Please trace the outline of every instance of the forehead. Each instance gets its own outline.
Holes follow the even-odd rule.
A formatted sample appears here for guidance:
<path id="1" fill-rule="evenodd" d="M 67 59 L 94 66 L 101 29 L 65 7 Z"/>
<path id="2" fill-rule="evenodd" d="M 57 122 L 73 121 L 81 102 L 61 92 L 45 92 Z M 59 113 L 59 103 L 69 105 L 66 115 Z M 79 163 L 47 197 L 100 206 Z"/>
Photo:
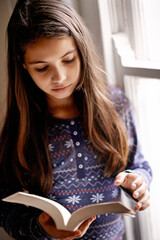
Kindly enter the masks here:
<path id="1" fill-rule="evenodd" d="M 66 36 L 68 37 L 58 38 L 39 38 L 36 42 L 32 43 L 29 43 L 26 47 L 26 48 L 24 56 L 25 60 L 30 61 L 41 59 L 43 59 L 55 56 L 55 58 L 60 58 L 66 54 L 66 53 L 75 49 L 77 49 L 77 47 L 74 38 L 70 36 Z"/>

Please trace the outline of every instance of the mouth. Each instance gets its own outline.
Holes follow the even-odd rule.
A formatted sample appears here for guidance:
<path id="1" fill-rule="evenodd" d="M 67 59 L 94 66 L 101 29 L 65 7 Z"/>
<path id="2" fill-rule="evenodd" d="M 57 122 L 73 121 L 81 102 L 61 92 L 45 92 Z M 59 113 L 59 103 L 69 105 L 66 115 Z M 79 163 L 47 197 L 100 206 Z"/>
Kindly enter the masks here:
<path id="1" fill-rule="evenodd" d="M 69 88 L 71 85 L 71 84 L 66 86 L 62 87 L 64 86 L 61 87 L 53 88 L 52 91 L 57 92 L 62 92 Z"/>

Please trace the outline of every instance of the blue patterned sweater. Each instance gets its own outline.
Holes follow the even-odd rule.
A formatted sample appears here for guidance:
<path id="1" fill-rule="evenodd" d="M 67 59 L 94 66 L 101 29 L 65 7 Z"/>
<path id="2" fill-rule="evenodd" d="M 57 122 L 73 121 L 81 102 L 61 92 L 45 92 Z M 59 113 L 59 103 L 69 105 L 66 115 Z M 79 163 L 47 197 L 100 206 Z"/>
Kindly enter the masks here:
<path id="1" fill-rule="evenodd" d="M 54 183 L 48 197 L 62 204 L 71 212 L 76 210 L 81 207 L 95 203 L 100 203 L 108 201 L 116 201 L 120 200 L 120 188 L 114 185 L 114 177 L 104 177 L 105 159 L 100 164 L 97 160 L 98 153 L 92 144 L 85 132 L 80 118 L 68 119 L 55 119 L 49 116 L 48 123 L 49 149 L 53 169 Z M 21 205 L 5 203 L 0 202 L 0 225 L 13 237 L 17 240 L 32 240 L 45 240 L 54 239 L 46 234 L 38 222 L 39 210 Z M 152 175 L 151 169 L 147 161 L 145 161 L 138 142 L 133 113 L 128 100 L 119 89 L 111 89 L 111 93 L 114 101 L 117 112 L 126 125 L 128 133 L 128 142 L 130 149 L 130 151 L 127 168 L 131 169 L 142 176 L 143 176 L 149 187 Z M 93 239 L 100 240 L 104 239 L 111 240 L 117 240 L 121 238 L 125 230 L 123 220 L 120 215 L 114 214 L 106 214 L 104 215 L 97 216 L 96 220 L 92 223 L 87 232 L 81 239 L 88 240 Z M 9 190 L 4 187 L 0 189 L 1 198 L 9 192 Z"/>

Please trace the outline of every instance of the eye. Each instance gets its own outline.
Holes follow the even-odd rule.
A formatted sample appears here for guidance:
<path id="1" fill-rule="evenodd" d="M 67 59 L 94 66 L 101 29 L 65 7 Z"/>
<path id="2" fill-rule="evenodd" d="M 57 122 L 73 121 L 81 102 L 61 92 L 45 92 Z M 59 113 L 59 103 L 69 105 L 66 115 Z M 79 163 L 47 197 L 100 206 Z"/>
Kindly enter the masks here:
<path id="1" fill-rule="evenodd" d="M 76 57 L 74 56 L 73 58 L 64 60 L 63 62 L 67 64 L 67 63 L 71 63 L 75 61 Z"/>
<path id="2" fill-rule="evenodd" d="M 48 66 L 46 66 L 42 68 L 37 68 L 36 71 L 38 72 L 42 72 L 48 69 Z"/>

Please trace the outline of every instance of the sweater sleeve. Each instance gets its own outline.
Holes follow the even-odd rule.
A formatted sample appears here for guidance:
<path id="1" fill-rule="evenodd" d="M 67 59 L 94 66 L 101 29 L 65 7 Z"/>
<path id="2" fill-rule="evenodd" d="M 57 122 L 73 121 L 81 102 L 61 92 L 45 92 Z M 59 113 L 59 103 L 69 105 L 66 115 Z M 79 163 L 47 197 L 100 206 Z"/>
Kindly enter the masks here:
<path id="1" fill-rule="evenodd" d="M 142 149 L 140 144 L 136 127 L 135 115 L 131 104 L 128 101 L 127 107 L 125 110 L 125 115 L 124 115 L 126 127 L 127 127 L 128 138 L 129 152 L 127 169 L 131 169 L 134 172 L 142 176 L 149 188 L 152 178 L 152 171 L 150 166 L 148 162 L 145 158 L 142 152 Z"/>
<path id="2" fill-rule="evenodd" d="M 41 212 L 40 210 L 35 208 L 24 206 L 25 205 L 11 203 L 3 202 L 2 199 L 7 196 L 11 194 L 13 194 L 13 192 L 11 192 L 9 188 L 2 186 L 4 187 L 0 187 L 0 225 L 9 235 L 15 239 L 20 240 L 40 240 L 45 239 L 49 240 L 53 238 L 47 234 L 43 229 L 39 223 L 38 218 Z"/>
<path id="3" fill-rule="evenodd" d="M 136 127 L 135 112 L 131 103 L 127 97 L 125 95 L 119 88 L 113 87 L 110 90 L 112 99 L 114 103 L 117 113 L 122 120 L 125 124 L 127 130 L 128 138 L 129 152 L 128 159 L 128 163 L 126 169 L 129 169 L 143 177 L 145 181 L 149 188 L 152 178 L 152 171 L 148 161 L 145 158 L 142 152 L 141 146 L 138 137 L 137 129 Z"/>

